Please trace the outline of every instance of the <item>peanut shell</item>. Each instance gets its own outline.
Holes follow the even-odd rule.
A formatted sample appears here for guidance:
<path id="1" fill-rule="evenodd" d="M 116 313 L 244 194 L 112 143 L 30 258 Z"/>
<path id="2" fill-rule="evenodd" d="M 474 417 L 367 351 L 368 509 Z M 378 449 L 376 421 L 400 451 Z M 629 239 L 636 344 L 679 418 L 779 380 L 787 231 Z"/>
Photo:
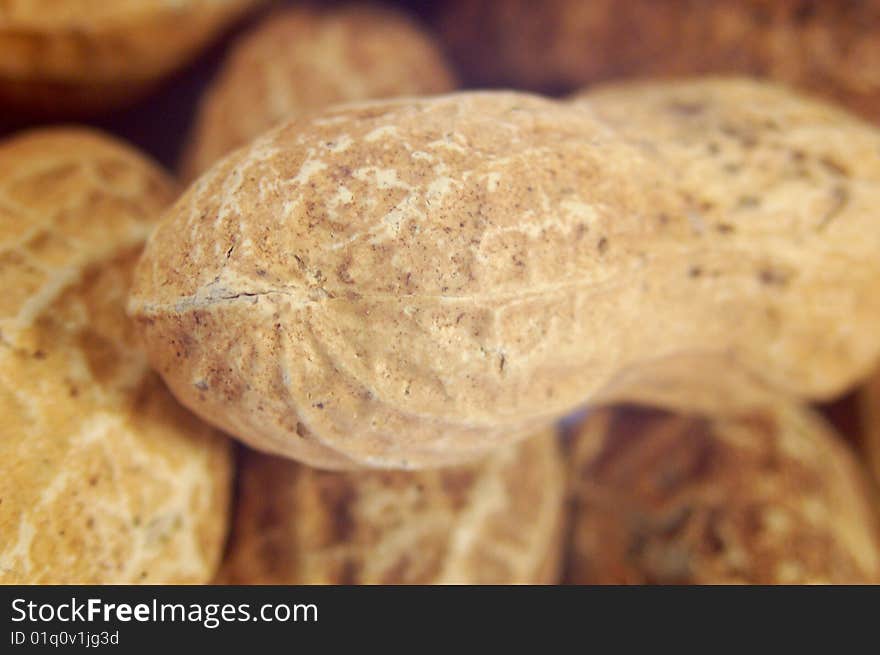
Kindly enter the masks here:
<path id="1" fill-rule="evenodd" d="M 131 103 L 146 92 L 159 80 L 185 64 L 229 23 L 262 0 L 27 0 L 7 0 L 0 4 L 0 102 L 3 106 L 29 115 L 36 112 L 54 115 L 89 114 Z"/>
<path id="2" fill-rule="evenodd" d="M 860 584 L 880 582 L 880 533 L 866 477 L 844 442 L 819 417 L 787 400 L 748 411 L 716 414 L 680 413 L 657 408 L 629 406 L 600 410 L 588 417 L 576 435 L 571 456 L 573 511 L 568 566 L 569 581 L 578 584 Z"/>
<path id="3" fill-rule="evenodd" d="M 481 462 L 460 467 L 413 472 L 392 471 L 328 472 L 311 469 L 288 460 L 247 451 L 241 459 L 238 504 L 232 537 L 222 574 L 223 583 L 246 584 L 550 584 L 557 581 L 563 521 L 564 471 L 554 431 L 546 430 L 541 434 L 500 450 Z"/>
<path id="4" fill-rule="evenodd" d="M 707 128 L 689 112 L 659 110 L 644 118 L 635 106 L 643 94 L 634 86 L 631 125 L 617 125 L 610 99 L 562 103 L 518 93 L 468 93 L 347 105 L 289 121 L 217 163 L 170 209 L 145 250 L 129 304 L 153 363 L 182 404 L 256 448 L 325 468 L 420 468 L 465 462 L 515 440 L 617 387 L 620 376 L 656 361 L 685 354 L 724 354 L 769 383 L 803 398 L 831 398 L 867 375 L 880 355 L 880 260 L 874 208 L 880 203 L 880 132 L 844 113 L 769 85 L 706 81 L 723 101 L 706 108 Z M 716 146 L 737 156 L 738 172 L 711 154 Z M 718 111 L 735 119 L 731 135 L 713 118 Z M 693 143 L 679 144 L 676 135 L 694 129 Z M 658 91 L 676 99 L 679 86 Z"/>
<path id="5" fill-rule="evenodd" d="M 183 165 L 184 177 L 192 179 L 229 151 L 243 145 L 289 116 L 306 113 L 334 103 L 398 96 L 429 95 L 454 90 L 455 81 L 438 48 L 429 35 L 404 15 L 393 10 L 365 5 L 350 5 L 342 8 L 320 9 L 307 6 L 295 6 L 271 14 L 234 44 L 215 80 L 204 96 L 196 119 L 192 140 Z"/>
<path id="6" fill-rule="evenodd" d="M 670 77 L 713 73 L 739 74 L 769 78 L 825 96 L 872 120 L 880 120 L 880 0 L 626 0 L 549 0 L 534 2 L 527 0 L 454 0 L 442 4 L 437 11 L 440 33 L 463 74 L 473 84 L 563 92 L 597 82 L 626 77 Z"/>
<path id="7" fill-rule="evenodd" d="M 139 350 L 132 326 L 125 314 L 125 302 L 137 256 L 160 211 L 175 197 L 176 188 L 163 172 L 125 146 L 99 134 L 79 129 L 58 129 L 29 132 L 0 142 L 0 282 L 5 290 L 0 305 L 0 543 L 0 584 L 205 583 L 214 576 L 225 535 L 231 470 L 228 441 L 177 404 Z"/>

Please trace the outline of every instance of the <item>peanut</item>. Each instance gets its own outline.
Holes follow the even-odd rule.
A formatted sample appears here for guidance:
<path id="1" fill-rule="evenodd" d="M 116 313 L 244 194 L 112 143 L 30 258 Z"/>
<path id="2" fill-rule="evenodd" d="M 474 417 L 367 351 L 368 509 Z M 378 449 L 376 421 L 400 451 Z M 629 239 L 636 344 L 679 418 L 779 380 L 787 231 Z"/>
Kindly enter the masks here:
<path id="1" fill-rule="evenodd" d="M 654 115 L 637 107 L 654 100 L 639 87 L 567 104 L 516 93 L 470 93 L 349 105 L 289 121 L 218 163 L 169 210 L 150 242 L 138 269 L 130 305 L 153 363 L 180 401 L 206 419 L 260 449 L 326 468 L 379 467 L 419 468 L 466 461 L 519 438 L 613 388 L 619 376 L 656 360 L 692 353 L 726 354 L 771 384 L 808 399 L 833 396 L 865 376 L 880 354 L 879 234 L 874 219 L 880 196 L 880 133 L 843 113 L 767 85 L 709 81 L 696 83 L 695 96 L 719 100 L 698 114 L 664 109 L 680 92 L 679 86 L 660 87 Z M 613 97 L 632 112 L 631 126 L 616 123 Z M 693 143 L 677 140 L 694 130 Z"/>
<path id="2" fill-rule="evenodd" d="M 845 443 L 820 418 L 788 399 L 780 397 L 750 410 L 710 414 L 681 412 L 658 407 L 628 406 L 599 410 L 587 418 L 575 437 L 571 458 L 573 513 L 568 568 L 571 583 L 581 584 L 725 584 L 877 583 L 880 579 L 880 544 L 877 520 L 865 475 Z"/>
<path id="3" fill-rule="evenodd" d="M 80 129 L 37 130 L 0 142 L 0 282 L 4 291 L 0 305 L 0 584 L 205 583 L 215 575 L 225 534 L 231 470 L 228 442 L 179 406 L 150 369 L 124 311 L 134 265 L 154 220 L 177 191 L 166 175 L 133 151 L 99 134 Z"/>
<path id="4" fill-rule="evenodd" d="M 291 115 L 307 113 L 334 103 L 397 96 L 424 95 L 452 91 L 456 82 L 431 37 L 404 15 L 389 9 L 360 5 L 353 5 L 340 8 L 320 10 L 305 5 L 274 12 L 234 44 L 220 71 L 201 102 L 192 138 L 183 163 L 184 178 L 192 179 L 229 151 L 243 145 Z"/>
<path id="5" fill-rule="evenodd" d="M 833 100 L 873 120 L 880 120 L 880 1 L 754 0 L 693 1 L 689 0 L 589 0 L 546 0 L 538 3 L 527 0 L 451 0 L 438 9 L 439 31 L 467 81 L 483 86 L 508 86 L 544 91 L 563 92 L 597 82 L 628 77 L 669 77 L 712 73 L 752 75 L 780 81 Z"/>
<path id="6" fill-rule="evenodd" d="M 30 116 L 35 112 L 53 115 L 89 114 L 131 103 L 145 93 L 161 79 L 187 62 L 230 22 L 264 0 L 112 0 L 8 0 L 0 4 L 0 100 L 6 109 L 14 109 Z"/>
<path id="7" fill-rule="evenodd" d="M 240 469 L 238 504 L 232 537 L 221 577 L 223 582 L 238 584 L 550 584 L 557 581 L 564 499 L 564 471 L 554 432 L 549 431 L 502 449 L 481 462 L 460 467 L 416 472 L 323 472 L 286 460 L 249 451 L 243 454 Z"/>

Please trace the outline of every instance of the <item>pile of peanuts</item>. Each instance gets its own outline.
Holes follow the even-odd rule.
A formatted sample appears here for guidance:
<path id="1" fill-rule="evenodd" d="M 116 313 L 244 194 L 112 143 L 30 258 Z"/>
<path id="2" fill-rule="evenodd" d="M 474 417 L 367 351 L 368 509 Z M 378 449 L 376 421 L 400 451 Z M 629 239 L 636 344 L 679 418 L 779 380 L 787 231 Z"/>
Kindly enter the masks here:
<path id="1" fill-rule="evenodd" d="M 880 22 L 880 0 L 480 1 L 348 5 L 258 0 L 6 0 L 0 12 L 0 283 L 0 584 L 727 584 L 880 583 Z M 164 92 L 173 104 L 187 69 L 214 61 L 170 171 L 95 123 L 128 110 L 161 131 L 165 117 L 136 109 Z"/>

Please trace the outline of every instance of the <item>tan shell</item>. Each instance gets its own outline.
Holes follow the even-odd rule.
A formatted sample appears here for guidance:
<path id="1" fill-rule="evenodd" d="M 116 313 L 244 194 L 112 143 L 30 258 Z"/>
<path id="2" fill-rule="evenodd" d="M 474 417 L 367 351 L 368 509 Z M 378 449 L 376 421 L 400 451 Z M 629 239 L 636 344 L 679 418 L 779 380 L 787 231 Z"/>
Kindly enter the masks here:
<path id="1" fill-rule="evenodd" d="M 245 11 L 264 0 L 42 0 L 6 0 L 0 3 L 0 104 L 22 110 L 35 110 L 58 114 L 71 111 L 87 113 L 132 102 L 152 84 L 187 62 L 225 26 Z"/>
<path id="2" fill-rule="evenodd" d="M 184 176 L 191 179 L 229 151 L 246 143 L 290 115 L 300 114 L 339 102 L 398 96 L 434 94 L 454 90 L 455 81 L 432 38 L 404 15 L 389 9 L 360 5 L 320 10 L 305 5 L 277 11 L 235 43 L 220 72 L 202 101 L 184 166 Z"/>
<path id="3" fill-rule="evenodd" d="M 629 231 L 650 232 L 641 217 L 668 203 L 637 181 L 641 156 L 578 108 L 524 95 L 476 93 L 422 99 L 390 100 L 331 108 L 322 114 L 293 120 L 218 163 L 181 197 L 152 238 L 138 271 L 130 309 L 140 325 L 154 365 L 182 403 L 256 447 L 322 467 L 376 466 L 410 468 L 465 462 L 521 437 L 572 408 L 583 396 L 583 337 L 592 321 L 581 322 L 588 286 L 606 283 L 615 272 L 602 270 L 602 234 Z"/>
<path id="4" fill-rule="evenodd" d="M 870 118 L 880 121 L 880 0 L 737 0 L 711 1 L 675 0 L 544 0 L 540 3 L 529 0 L 453 0 L 443 3 L 440 13 L 441 33 L 461 69 L 481 85 L 510 85 L 520 88 L 566 91 L 594 82 L 627 76 L 672 76 L 708 73 L 734 73 L 763 76 L 823 94 Z"/>
<path id="5" fill-rule="evenodd" d="M 133 330 L 123 311 L 135 261 L 155 217 L 174 197 L 175 188 L 163 173 L 126 147 L 96 133 L 69 129 L 31 132 L 0 143 L 0 285 L 5 290 L 0 303 L 0 538 L 0 583 L 196 583 L 209 581 L 215 571 L 225 533 L 231 469 L 228 442 L 176 404 L 135 345 Z"/>
<path id="6" fill-rule="evenodd" d="M 573 512 L 568 568 L 569 581 L 577 584 L 880 583 L 880 535 L 864 474 L 845 444 L 818 417 L 788 401 L 748 412 L 718 415 L 680 414 L 634 406 L 596 411 L 581 427 L 575 439 L 571 457 Z"/>
<path id="7" fill-rule="evenodd" d="M 609 388 L 623 372 L 662 357 L 691 352 L 730 353 L 754 372 L 799 395 L 828 398 L 863 378 L 880 354 L 880 260 L 874 208 L 880 203 L 880 133 L 848 116 L 772 87 L 735 82 L 749 92 L 728 94 L 737 131 L 733 136 L 707 129 L 691 155 L 715 176 L 691 187 L 697 172 L 677 160 L 678 143 L 631 144 L 597 118 L 591 103 L 565 104 L 517 93 L 470 93 L 349 105 L 286 123 L 211 168 L 170 210 L 144 252 L 130 302 L 153 363 L 183 404 L 255 447 L 321 467 L 369 466 L 415 468 L 465 461 L 514 440 Z M 743 130 L 759 155 L 737 178 L 705 153 L 713 142 L 738 155 Z M 671 131 L 689 126 L 677 113 L 665 112 Z M 739 211 L 733 209 L 747 192 L 760 200 Z"/>
<path id="8" fill-rule="evenodd" d="M 876 256 L 880 243 L 875 217 L 880 197 L 880 132 L 830 106 L 804 98 L 778 86 L 740 78 L 701 78 L 689 81 L 628 83 L 601 86 L 580 97 L 596 114 L 665 169 L 674 171 L 675 183 L 690 204 L 687 216 L 706 245 L 687 256 L 683 281 L 681 268 L 669 270 L 680 279 L 664 283 L 658 276 L 652 282 L 667 294 L 708 295 L 728 318 L 701 323 L 700 330 L 710 331 L 712 322 L 751 335 L 740 358 L 758 363 L 764 351 L 766 365 L 752 368 L 781 387 L 803 396 L 831 399 L 867 377 L 880 357 L 876 327 L 880 318 L 880 272 Z M 762 296 L 763 313 L 741 312 L 743 304 L 755 301 L 747 296 Z"/>
<path id="9" fill-rule="evenodd" d="M 235 584 L 521 584 L 556 582 L 564 502 L 564 472 L 555 433 L 550 431 L 502 449 L 480 464 L 421 472 L 321 472 L 290 461 L 247 451 L 241 461 L 238 507 L 222 580 Z"/>

